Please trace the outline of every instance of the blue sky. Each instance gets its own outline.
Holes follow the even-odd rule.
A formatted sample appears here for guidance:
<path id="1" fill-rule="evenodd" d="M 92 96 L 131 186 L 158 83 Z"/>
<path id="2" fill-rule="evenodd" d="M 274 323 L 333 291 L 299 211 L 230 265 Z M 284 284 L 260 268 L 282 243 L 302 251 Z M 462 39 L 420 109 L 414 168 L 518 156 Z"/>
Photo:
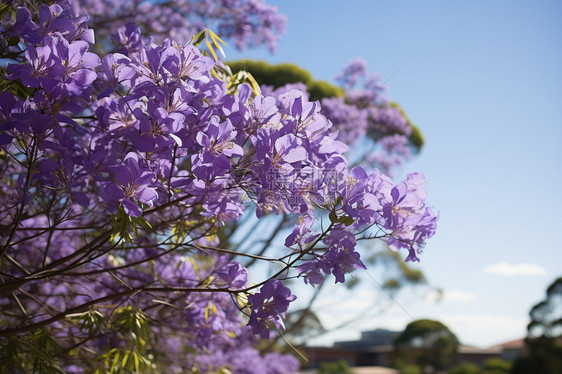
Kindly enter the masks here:
<path id="1" fill-rule="evenodd" d="M 387 78 L 388 96 L 402 105 L 408 115 L 422 130 L 427 142 L 421 154 L 405 166 L 403 172 L 420 171 L 426 175 L 430 204 L 441 212 L 437 235 L 427 244 L 419 269 L 423 270 L 431 284 L 445 290 L 445 299 L 439 303 L 433 302 L 420 290 L 402 292 L 383 315 L 356 322 L 350 328 L 310 341 L 315 344 L 329 344 L 334 340 L 358 338 L 359 331 L 377 327 L 403 328 L 411 319 L 396 303 L 401 304 L 413 318 L 441 319 L 466 343 L 485 346 L 520 337 L 524 334 L 529 308 L 543 298 L 546 287 L 562 272 L 562 243 L 559 239 L 562 221 L 562 1 L 485 1 L 462 2 L 438 1 L 295 1 L 267 0 L 289 18 L 288 29 L 274 56 L 263 50 L 235 51 L 232 47 L 226 50 L 228 59 L 262 59 L 273 63 L 293 62 L 310 71 L 316 79 L 332 81 L 346 63 L 357 57 L 365 58 L 371 71 L 379 74 L 383 83 Z M 341 289 L 324 300 L 326 306 L 321 313 L 327 326 L 361 307 L 364 297 L 376 284 L 365 281 L 355 294 Z"/>

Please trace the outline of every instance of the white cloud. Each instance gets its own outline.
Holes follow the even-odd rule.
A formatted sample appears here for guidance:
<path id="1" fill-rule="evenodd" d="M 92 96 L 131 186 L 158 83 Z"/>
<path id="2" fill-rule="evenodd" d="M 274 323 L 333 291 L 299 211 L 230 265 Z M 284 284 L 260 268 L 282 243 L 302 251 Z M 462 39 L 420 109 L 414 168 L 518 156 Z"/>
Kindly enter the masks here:
<path id="1" fill-rule="evenodd" d="M 533 275 L 543 275 L 547 273 L 546 269 L 536 264 L 528 263 L 511 264 L 505 262 L 501 262 L 496 264 L 485 267 L 484 271 L 487 273 L 502 276 L 510 276 Z"/>
<path id="2" fill-rule="evenodd" d="M 466 303 L 464 304 L 472 303 L 476 301 L 476 297 L 473 293 L 457 290 L 451 290 L 449 291 L 445 291 L 441 292 L 435 291 L 429 292 L 426 296 L 426 300 L 451 303 Z"/>

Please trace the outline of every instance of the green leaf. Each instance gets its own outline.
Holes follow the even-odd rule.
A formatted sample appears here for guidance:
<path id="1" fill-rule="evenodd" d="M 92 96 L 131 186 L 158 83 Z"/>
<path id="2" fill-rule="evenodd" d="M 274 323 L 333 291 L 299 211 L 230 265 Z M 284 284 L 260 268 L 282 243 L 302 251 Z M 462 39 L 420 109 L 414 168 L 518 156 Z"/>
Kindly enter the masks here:
<path id="1" fill-rule="evenodd" d="M 130 355 L 130 351 L 127 351 L 124 355 L 121 365 L 124 369 L 125 368 L 128 361 L 128 359 Z"/>
<path id="2" fill-rule="evenodd" d="M 218 61 L 218 59 L 214 50 L 211 44 L 207 39 L 206 42 L 207 47 L 211 53 L 213 57 L 216 60 L 214 61 Z"/>
<path id="3" fill-rule="evenodd" d="M 343 215 L 345 216 L 338 217 L 334 210 L 331 210 L 329 214 L 329 218 L 331 222 L 335 224 L 339 223 L 343 223 L 347 226 L 349 226 L 354 223 L 354 222 L 353 218 Z"/>
<path id="4" fill-rule="evenodd" d="M 204 29 L 194 36 L 190 42 L 190 44 L 192 44 L 195 46 L 199 46 L 199 44 L 205 40 L 207 31 L 208 30 Z"/>
<path id="5" fill-rule="evenodd" d="M 4 340 L 0 346 L 0 357 L 4 358 L 5 362 L 3 363 L 5 371 L 9 373 L 12 372 L 17 372 L 23 369 L 23 365 L 22 356 L 25 351 L 24 346 L 24 342 L 18 336 L 14 335 L 12 336 L 8 336 L 5 341 Z"/>
<path id="6" fill-rule="evenodd" d="M 120 356 L 120 351 L 116 349 L 113 357 L 113 361 L 112 365 L 110 369 L 110 373 L 114 373 L 115 369 L 117 366 L 118 361 Z"/>
<path id="7" fill-rule="evenodd" d="M 14 10 L 12 7 L 5 3 L 4 3 L 0 5 L 0 19 L 2 19 L 9 13 Z"/>
<path id="8" fill-rule="evenodd" d="M 343 216 L 338 219 L 338 222 L 340 222 L 348 226 L 352 225 L 354 222 L 353 218 L 352 218 L 348 216 Z"/>
<path id="9" fill-rule="evenodd" d="M 213 41 L 213 43 L 218 50 L 220 51 L 224 58 L 226 58 L 226 56 L 223 49 L 221 45 L 220 46 L 221 43 L 226 46 L 227 44 L 211 30 L 209 28 L 208 33 L 209 35 Z"/>
<path id="10" fill-rule="evenodd" d="M 253 90 L 256 95 L 261 95 L 261 89 L 258 83 L 251 74 L 252 73 L 247 72 L 248 80 Z"/>
<path id="11" fill-rule="evenodd" d="M 134 362 L 135 371 L 139 372 L 139 359 L 137 351 L 133 352 L 133 356 Z"/>

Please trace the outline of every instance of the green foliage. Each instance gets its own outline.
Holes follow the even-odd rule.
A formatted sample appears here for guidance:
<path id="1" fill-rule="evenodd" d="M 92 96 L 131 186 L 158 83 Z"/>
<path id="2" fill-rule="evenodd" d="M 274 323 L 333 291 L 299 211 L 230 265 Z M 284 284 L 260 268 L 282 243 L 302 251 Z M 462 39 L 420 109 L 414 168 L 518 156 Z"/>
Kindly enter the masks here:
<path id="1" fill-rule="evenodd" d="M 135 309 L 129 306 L 118 309 L 112 316 L 112 326 L 123 334 L 134 333 L 134 343 L 139 348 L 144 348 L 150 338 L 151 332 L 143 312 Z"/>
<path id="2" fill-rule="evenodd" d="M 409 363 L 415 363 L 421 367 L 431 366 L 435 369 L 444 369 L 448 367 L 452 359 L 456 354 L 459 344 L 460 344 L 457 338 L 445 325 L 438 321 L 423 319 L 409 323 L 402 333 L 398 336 L 394 342 L 394 353 L 398 359 L 403 359 Z"/>
<path id="3" fill-rule="evenodd" d="M 224 57 L 225 55 L 224 51 L 221 44 L 225 46 L 227 45 L 223 40 L 210 29 L 206 28 L 199 32 L 199 33 L 192 37 L 191 44 L 192 44 L 198 47 L 202 43 L 204 42 L 206 49 L 202 50 L 204 54 L 209 55 L 209 54 L 213 57 L 215 61 L 219 61 L 215 49 L 217 49 Z"/>
<path id="4" fill-rule="evenodd" d="M 311 74 L 307 71 L 293 64 L 285 64 L 271 65 L 266 62 L 262 61 L 243 60 L 243 61 L 226 62 L 234 74 L 239 71 L 247 71 L 251 73 L 257 81 L 262 84 L 271 85 L 275 87 L 280 87 L 288 83 L 294 83 L 301 82 L 306 84 L 312 80 Z"/>
<path id="5" fill-rule="evenodd" d="M 108 372 L 111 374 L 132 373 L 144 373 L 149 372 L 149 370 L 153 365 L 149 358 L 145 356 L 138 351 L 133 349 L 131 350 L 127 349 L 113 348 L 105 354 L 101 356 L 101 360 L 105 363 L 106 369 L 102 370 L 98 369 L 93 373 L 98 374 L 104 374 Z"/>
<path id="6" fill-rule="evenodd" d="M 415 148 L 419 150 L 423 147 L 425 141 L 422 134 L 420 129 L 410 121 L 409 117 L 408 117 L 403 109 L 399 104 L 395 102 L 391 102 L 390 105 L 395 108 L 399 109 L 401 114 L 406 120 L 409 126 L 411 127 L 412 131 L 409 137 L 410 141 Z"/>
<path id="7" fill-rule="evenodd" d="M 321 363 L 318 370 L 318 374 L 352 374 L 352 373 L 346 360 L 339 360 L 332 362 L 325 362 Z"/>
<path id="8" fill-rule="evenodd" d="M 533 306 L 530 312 L 531 321 L 528 326 L 528 331 L 530 336 L 535 336 L 540 335 L 552 338 L 561 336 L 562 332 L 562 277 L 555 280 L 547 289 L 546 294 L 547 295 L 546 299 Z"/>
<path id="9" fill-rule="evenodd" d="M 500 358 L 490 358 L 485 361 L 483 374 L 509 374 L 512 367 L 512 363 L 508 361 L 504 360 Z"/>
<path id="10" fill-rule="evenodd" d="M 518 358 L 514 363 L 511 372 L 513 374 L 525 374 L 529 373 L 540 374 L 558 374 L 562 373 L 562 344 L 559 340 L 542 336 L 537 338 L 527 338 L 525 343 L 528 351 L 527 355 Z"/>
<path id="11" fill-rule="evenodd" d="M 23 368 L 23 361 L 24 343 L 17 335 L 7 337 L 4 341 L 0 341 L 0 362 L 4 363 L 0 367 L 0 372 L 1 374 L 16 372 L 17 369 Z"/>
<path id="12" fill-rule="evenodd" d="M 425 141 L 420 129 L 415 125 L 408 121 L 409 124 L 412 129 L 412 131 L 409 139 L 412 143 L 417 149 L 421 149 L 424 145 Z"/>
<path id="13" fill-rule="evenodd" d="M 421 372 L 420 368 L 414 365 L 410 365 L 406 364 L 402 366 L 399 369 L 400 374 L 421 374 Z"/>
<path id="14" fill-rule="evenodd" d="M 135 217 L 128 216 L 121 205 L 113 218 L 112 229 L 110 240 L 115 243 L 133 243 L 135 237 L 138 237 L 138 230 L 140 226 L 149 231 L 153 228 L 148 221 L 143 216 Z"/>
<path id="15" fill-rule="evenodd" d="M 261 95 L 261 90 L 259 85 L 252 75 L 248 72 L 244 71 L 239 71 L 231 77 L 227 86 L 230 94 L 234 94 L 237 90 L 239 85 L 245 83 L 249 84 L 256 95 Z"/>
<path id="16" fill-rule="evenodd" d="M 304 83 L 308 88 L 311 100 L 321 100 L 322 98 L 329 97 L 343 96 L 343 90 L 325 81 L 315 81 L 309 72 L 294 64 L 286 64 L 271 65 L 263 61 L 242 60 L 242 61 L 226 62 L 234 74 L 241 71 L 249 72 L 257 82 L 277 88 L 289 83 Z"/>
<path id="17" fill-rule="evenodd" d="M 449 369 L 449 374 L 480 374 L 481 370 L 479 366 L 473 363 L 469 362 L 461 362 L 461 363 Z"/>
<path id="18" fill-rule="evenodd" d="M 100 331 L 102 327 L 104 319 L 103 315 L 96 310 L 92 309 L 86 312 L 73 315 L 68 315 L 69 318 L 76 320 L 80 323 L 80 327 L 83 331 L 87 332 L 89 336 L 91 336 Z"/>
<path id="19" fill-rule="evenodd" d="M 63 350 L 47 328 L 41 328 L 32 333 L 30 336 L 24 337 L 15 335 L 9 336 L 0 342 L 0 373 L 4 374 L 13 373 L 28 373 L 50 374 L 63 373 L 64 371 L 56 364 L 55 359 L 57 355 L 61 354 Z"/>
<path id="20" fill-rule="evenodd" d="M 0 67 L 0 92 L 8 91 L 21 99 L 25 99 L 34 95 L 35 89 L 33 88 L 29 88 L 23 85 L 20 80 L 8 80 L 4 78 L 6 75 L 6 69 Z"/>
<path id="21" fill-rule="evenodd" d="M 143 312 L 128 306 L 117 309 L 111 319 L 109 328 L 112 329 L 121 335 L 127 343 L 125 347 L 113 347 L 109 351 L 98 357 L 104 367 L 103 369 L 98 369 L 93 373 L 97 374 L 108 373 L 112 374 L 131 373 L 148 373 L 154 366 L 152 361 L 153 357 L 149 352 L 149 348 L 152 338 L 152 333 Z"/>
<path id="22" fill-rule="evenodd" d="M 408 263 L 404 262 L 400 254 L 400 253 L 388 249 L 376 253 L 371 257 L 365 260 L 368 262 L 374 264 L 379 263 L 383 264 L 386 269 L 395 268 L 396 272 L 396 276 L 390 278 L 384 281 L 383 287 L 389 292 L 396 291 L 405 285 L 420 285 L 428 283 L 422 271 L 412 268 Z"/>
<path id="23" fill-rule="evenodd" d="M 333 85 L 328 82 L 324 81 L 316 81 L 314 80 L 308 83 L 308 91 L 310 95 L 311 100 L 321 100 L 322 98 L 337 97 L 343 96 L 343 90 L 340 88 Z"/>
<path id="24" fill-rule="evenodd" d="M 331 222 L 335 224 L 339 223 L 343 223 L 347 226 L 349 226 L 354 223 L 354 222 L 353 218 L 344 215 L 339 217 L 337 215 L 335 211 L 331 211 L 329 214 L 329 218 Z"/>
<path id="25" fill-rule="evenodd" d="M 409 364 L 404 360 L 400 358 L 394 357 L 393 358 L 391 366 L 396 369 L 397 369 L 400 374 L 421 374 L 422 372 L 420 368 L 418 366 Z"/>
<path id="26" fill-rule="evenodd" d="M 541 374 L 557 374 L 562 373 L 562 277 L 558 277 L 547 289 L 546 294 L 546 299 L 533 306 L 530 312 L 531 321 L 528 326 L 528 336 L 525 340 L 527 355 L 518 358 L 514 363 L 511 373 L 516 374 L 532 373 Z"/>
<path id="27" fill-rule="evenodd" d="M 35 373 L 61 373 L 63 372 L 56 364 L 53 358 L 57 354 L 61 352 L 61 348 L 54 338 L 45 327 L 34 332 L 31 336 L 29 344 L 29 354 L 32 360 L 32 371 Z"/>

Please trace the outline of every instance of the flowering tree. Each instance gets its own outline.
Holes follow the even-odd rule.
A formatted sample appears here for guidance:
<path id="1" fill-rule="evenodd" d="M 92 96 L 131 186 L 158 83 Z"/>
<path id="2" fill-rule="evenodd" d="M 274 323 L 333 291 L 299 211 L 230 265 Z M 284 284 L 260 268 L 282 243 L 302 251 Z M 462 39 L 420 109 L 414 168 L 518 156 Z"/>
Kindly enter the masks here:
<path id="1" fill-rule="evenodd" d="M 333 122 L 332 131 L 339 132 L 338 139 L 357 150 L 347 153 L 348 158 L 354 163 L 359 163 L 366 168 L 377 168 L 388 175 L 411 157 L 412 151 L 418 151 L 423 145 L 423 138 L 418 128 L 411 123 L 398 104 L 394 103 L 384 96 L 385 87 L 380 83 L 377 75 L 368 73 L 366 61 L 356 58 L 348 64 L 336 78 L 340 87 L 333 86 L 327 82 L 314 80 L 309 72 L 293 64 L 270 65 L 261 61 L 245 61 L 227 62 L 234 72 L 248 70 L 262 85 L 262 93 L 266 95 L 277 96 L 293 89 L 297 89 L 307 93 L 310 98 L 321 101 L 321 113 Z"/>
<path id="2" fill-rule="evenodd" d="M 287 22 L 285 16 L 277 12 L 277 7 L 265 4 L 264 0 L 170 0 L 160 1 L 138 0 L 78 0 L 75 4 L 86 11 L 91 17 L 90 24 L 96 31 L 98 40 L 103 44 L 112 43 L 113 28 L 126 25 L 131 22 L 137 24 L 145 35 L 150 35 L 160 42 L 167 38 L 183 43 L 189 41 L 191 37 L 203 29 L 210 27 L 223 37 L 233 39 L 236 45 L 240 49 L 266 44 L 271 51 L 275 50 L 277 41 L 283 33 Z"/>
<path id="3" fill-rule="evenodd" d="M 297 371 L 298 363 L 290 356 L 271 353 L 262 356 L 254 347 L 257 337 L 270 338 L 272 329 L 283 330 L 283 318 L 295 296 L 281 281 L 295 277 L 315 286 L 331 273 L 337 282 L 345 282 L 346 274 L 364 265 L 356 248 L 358 240 L 383 240 L 394 250 L 406 249 L 408 260 L 417 262 L 422 245 L 435 231 L 437 217 L 425 204 L 424 177 L 413 173 L 397 184 L 378 170 L 368 172 L 360 166 L 351 168 L 346 157 L 348 150 L 317 102 L 310 102 L 304 92 L 294 89 L 264 97 L 250 76 L 234 75 L 215 57 L 223 40 L 206 28 L 184 45 L 168 39 L 157 44 L 146 41 L 138 27 L 129 22 L 116 30 L 119 49 L 101 56 L 88 50 L 96 39 L 81 8 L 63 1 L 49 6 L 25 2 L 20 7 L 3 3 L 0 53 L 5 65 L 0 94 L 0 326 L 0 355 L 6 372 L 180 372 L 189 369 L 195 372 L 284 373 Z M 229 245 L 252 233 L 245 223 L 253 217 L 279 221 L 274 237 L 289 223 L 293 224 L 281 251 L 264 253 Z M 248 274 L 248 266 L 267 264 L 269 270 Z"/>

